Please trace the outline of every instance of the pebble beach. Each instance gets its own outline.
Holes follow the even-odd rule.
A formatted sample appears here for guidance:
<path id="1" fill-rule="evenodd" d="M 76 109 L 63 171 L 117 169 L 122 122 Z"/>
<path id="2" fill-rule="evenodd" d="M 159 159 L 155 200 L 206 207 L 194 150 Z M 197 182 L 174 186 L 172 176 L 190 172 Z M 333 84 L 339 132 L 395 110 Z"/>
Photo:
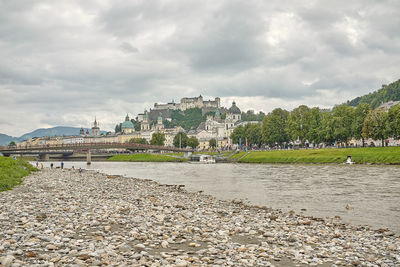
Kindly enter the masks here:
<path id="1" fill-rule="evenodd" d="M 388 229 L 372 229 L 366 226 L 355 226 L 343 223 L 339 217 L 319 218 L 258 206 L 249 205 L 239 200 L 223 201 L 200 192 L 187 192 L 182 186 L 158 184 L 154 181 L 103 174 L 93 171 L 80 172 L 64 169 L 44 169 L 25 178 L 24 183 L 10 191 L 0 192 L 0 266 L 10 267 L 27 266 L 311 266 L 400 266 L 400 237 Z"/>

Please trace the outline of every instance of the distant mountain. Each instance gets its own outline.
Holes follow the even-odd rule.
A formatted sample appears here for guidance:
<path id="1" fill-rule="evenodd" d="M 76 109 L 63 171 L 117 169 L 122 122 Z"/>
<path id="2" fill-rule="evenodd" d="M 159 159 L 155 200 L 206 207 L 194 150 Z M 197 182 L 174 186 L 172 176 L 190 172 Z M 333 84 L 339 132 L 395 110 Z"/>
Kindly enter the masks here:
<path id="1" fill-rule="evenodd" d="M 45 128 L 35 130 L 29 133 L 24 134 L 20 137 L 12 137 L 4 134 L 0 134 L 0 145 L 7 145 L 12 141 L 18 142 L 32 138 L 36 137 L 51 136 L 66 136 L 79 135 L 80 133 L 80 128 L 74 127 L 57 126 L 57 127 L 50 128 L 44 129 Z M 93 134 L 92 133 L 91 129 L 87 129 L 89 130 L 89 134 Z M 101 133 L 105 134 L 106 132 L 105 131 L 101 131 Z M 85 127 L 85 131 L 86 133 L 86 129 Z"/>
<path id="2" fill-rule="evenodd" d="M 79 135 L 80 133 L 80 128 L 73 127 L 57 126 L 58 127 L 48 128 L 43 128 L 35 130 L 29 133 L 27 133 L 18 138 L 20 141 L 28 139 L 35 137 L 52 136 L 61 136 L 66 135 L 64 136 Z M 89 132 L 91 133 L 91 131 L 89 128 Z"/>
<path id="3" fill-rule="evenodd" d="M 0 134 L 0 145 L 3 145 L 8 144 L 12 141 L 16 141 L 14 142 L 18 141 L 15 137 L 9 136 L 4 134 Z"/>
<path id="4" fill-rule="evenodd" d="M 356 106 L 361 103 L 367 103 L 372 107 L 370 108 L 375 108 L 379 106 L 383 103 L 385 103 L 391 101 L 399 101 L 400 99 L 400 80 L 399 80 L 387 85 L 382 85 L 382 88 L 378 90 L 363 96 L 359 97 L 347 102 L 348 105 L 352 106 Z"/>

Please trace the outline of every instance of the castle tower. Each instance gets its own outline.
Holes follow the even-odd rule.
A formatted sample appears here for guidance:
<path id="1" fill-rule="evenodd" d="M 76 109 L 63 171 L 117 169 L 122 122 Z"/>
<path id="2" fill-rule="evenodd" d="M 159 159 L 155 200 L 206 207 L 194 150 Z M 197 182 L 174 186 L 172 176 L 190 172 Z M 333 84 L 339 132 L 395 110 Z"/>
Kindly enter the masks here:
<path id="1" fill-rule="evenodd" d="M 92 136 L 99 136 L 100 134 L 100 128 L 97 126 L 99 125 L 95 117 L 94 126 L 92 128 Z"/>

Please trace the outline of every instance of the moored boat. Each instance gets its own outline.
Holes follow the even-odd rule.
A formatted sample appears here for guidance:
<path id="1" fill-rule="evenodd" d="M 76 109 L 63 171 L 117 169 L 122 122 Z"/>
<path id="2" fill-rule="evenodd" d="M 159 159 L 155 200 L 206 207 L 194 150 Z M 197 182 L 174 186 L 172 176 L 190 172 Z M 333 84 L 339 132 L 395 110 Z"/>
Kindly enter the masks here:
<path id="1" fill-rule="evenodd" d="M 216 163 L 216 161 L 214 157 L 210 155 L 196 154 L 198 155 L 192 155 L 190 158 L 189 163 L 206 164 L 211 164 Z"/>

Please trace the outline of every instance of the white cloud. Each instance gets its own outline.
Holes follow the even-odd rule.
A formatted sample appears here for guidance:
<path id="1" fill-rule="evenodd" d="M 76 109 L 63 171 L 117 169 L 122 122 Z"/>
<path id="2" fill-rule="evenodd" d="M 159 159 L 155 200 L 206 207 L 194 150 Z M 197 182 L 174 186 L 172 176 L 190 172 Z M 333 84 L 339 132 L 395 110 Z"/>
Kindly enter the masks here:
<path id="1" fill-rule="evenodd" d="M 300 3 L 288 0 L 282 1 L 193 1 L 158 0 L 138 1 L 109 0 L 99 1 L 44 1 L 0 1 L 0 133 L 19 135 L 36 128 L 64 125 L 89 127 L 95 115 L 105 130 L 112 130 L 115 124 L 122 121 L 127 112 L 133 117 L 156 102 L 178 101 L 181 97 L 203 95 L 214 97 L 219 96 L 228 105 L 234 98 L 240 108 L 269 111 L 277 107 L 291 109 L 303 103 L 312 106 L 329 107 L 379 88 L 381 84 L 399 79 L 400 51 L 400 1 L 304 1 Z"/>

